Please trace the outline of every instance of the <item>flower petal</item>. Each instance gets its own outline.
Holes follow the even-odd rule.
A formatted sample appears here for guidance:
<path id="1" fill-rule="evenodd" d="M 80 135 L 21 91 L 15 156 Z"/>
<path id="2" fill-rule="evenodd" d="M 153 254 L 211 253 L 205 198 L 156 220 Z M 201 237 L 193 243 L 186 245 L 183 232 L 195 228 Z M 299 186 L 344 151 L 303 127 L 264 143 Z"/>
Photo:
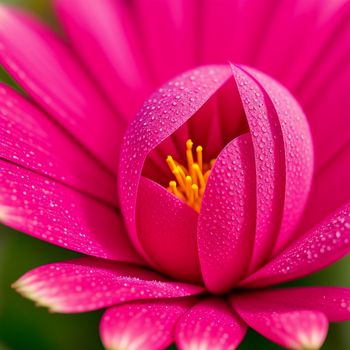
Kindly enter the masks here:
<path id="1" fill-rule="evenodd" d="M 199 10 L 196 1 L 179 0 L 175 1 L 169 0 L 153 0 L 151 4 L 142 0 L 137 0 L 133 2 L 134 9 L 133 16 L 139 28 L 145 53 L 145 58 L 150 64 L 150 69 L 155 80 L 157 86 L 172 78 L 181 72 L 185 71 L 198 65 L 197 60 L 197 53 L 195 49 L 198 44 L 197 34 L 199 18 L 198 14 Z M 179 53 L 174 56 L 174 52 Z"/>
<path id="2" fill-rule="evenodd" d="M 261 73 L 248 68 L 247 71 L 251 73 L 267 93 L 272 102 L 275 109 L 282 133 L 285 156 L 285 192 L 283 214 L 276 244 L 274 248 L 274 252 L 278 252 L 290 242 L 304 209 L 310 190 L 313 173 L 313 152 L 311 136 L 305 115 L 296 101 L 286 89 L 272 79 Z"/>
<path id="3" fill-rule="evenodd" d="M 202 281 L 199 263 L 197 247 L 197 226 L 198 214 L 185 203 L 177 198 L 160 185 L 146 178 L 142 177 L 139 186 L 137 205 L 137 230 L 139 239 L 143 247 L 150 259 L 155 265 L 157 269 L 180 280 L 198 283 Z"/>
<path id="4" fill-rule="evenodd" d="M 350 288 L 332 287 L 294 287 L 292 288 L 285 288 L 246 292 L 240 293 L 231 298 L 233 299 L 235 305 L 241 305 L 242 303 L 246 306 L 249 305 L 251 306 L 257 304 L 258 306 L 263 305 L 267 307 L 270 305 L 273 309 L 277 304 L 279 308 L 285 307 L 291 310 L 300 310 L 304 309 L 322 312 L 330 322 L 337 322 L 350 320 Z"/>
<path id="5" fill-rule="evenodd" d="M 94 256 L 142 264 L 142 260 L 134 250 L 127 236 L 121 216 L 112 208 L 81 193 L 67 187 L 53 180 L 2 160 L 0 160 L 0 219 L 2 223 L 40 239 L 68 249 Z"/>
<path id="6" fill-rule="evenodd" d="M 36 172 L 96 197 L 116 205 L 117 201 L 117 196 L 115 188 L 115 178 L 108 173 L 76 143 L 62 130 L 37 108 L 18 93 L 7 86 L 0 84 L 0 128 L 1 132 L 0 145 L 0 157 L 7 159 L 11 162 Z"/>
<path id="7" fill-rule="evenodd" d="M 328 329 L 328 321 L 325 315 L 321 312 L 308 310 L 303 308 L 299 309 L 291 308 L 285 305 L 280 305 L 273 302 L 267 303 L 262 302 L 258 299 L 253 298 L 248 296 L 241 298 L 239 296 L 232 296 L 231 301 L 234 308 L 242 318 L 249 326 L 270 340 L 284 347 L 295 350 L 310 349 L 319 349 L 322 345 L 326 337 Z"/>
<path id="8" fill-rule="evenodd" d="M 85 257 L 68 261 L 41 266 L 27 273 L 18 280 L 14 285 L 18 292 L 55 312 L 69 313 L 91 311 L 127 301 L 132 300 L 162 298 L 174 298 L 192 295 L 202 292 L 201 287 L 167 281 L 156 273 L 140 268 L 125 264 Z"/>
<path id="9" fill-rule="evenodd" d="M 248 122 L 253 142 L 255 157 L 256 179 L 256 233 L 254 249 L 251 264 L 250 270 L 255 270 L 270 255 L 277 236 L 282 213 L 284 196 L 285 182 L 285 165 L 283 137 L 276 112 L 266 92 L 254 78 L 242 68 L 237 66 L 231 65 L 233 73 L 242 102 Z"/>
<path id="10" fill-rule="evenodd" d="M 167 348 L 173 341 L 173 331 L 177 320 L 189 308 L 191 304 L 190 300 L 180 299 L 181 300 L 158 301 L 148 301 L 129 303 L 109 309 L 103 316 L 100 327 L 101 338 L 105 348 L 112 350 L 126 349 L 131 350 L 161 350 Z"/>
<path id="11" fill-rule="evenodd" d="M 327 218 L 321 223 L 296 241 L 270 262 L 245 280 L 240 285 L 246 287 L 262 287 L 276 284 L 288 281 L 302 277 L 322 269 L 340 259 L 350 252 L 350 203 L 347 203 Z"/>
<path id="12" fill-rule="evenodd" d="M 137 236 L 135 216 L 137 194 L 142 168 L 148 154 L 159 144 L 173 133 L 191 117 L 231 76 L 228 66 L 207 66 L 183 74 L 165 85 L 152 95 L 137 115 L 127 130 L 122 149 L 120 160 L 119 190 L 122 209 L 131 239 L 140 254 L 146 256 Z"/>
<path id="13" fill-rule="evenodd" d="M 194 306 L 185 314 L 179 320 L 176 327 L 176 343 L 180 350 L 201 349 L 232 350 L 236 349 L 245 336 L 247 329 L 246 325 L 227 304 L 226 302 L 218 298 L 208 298 L 200 302 Z"/>
<path id="14" fill-rule="evenodd" d="M 321 167 L 318 170 L 315 174 L 311 190 L 310 197 L 304 212 L 303 218 L 300 224 L 299 231 L 302 233 L 316 225 L 318 222 L 331 213 L 344 203 L 350 201 L 350 187 L 349 183 L 350 163 L 350 134 L 348 143 L 335 154 L 334 154 L 332 158 Z M 319 206 L 321 202 L 323 206 Z"/>
<path id="15" fill-rule="evenodd" d="M 109 109 L 99 94 L 69 50 L 49 28 L 31 16 L 13 8 L 1 4 L 0 9 L 0 62 L 23 88 L 29 93 L 37 103 L 47 111 L 80 142 L 85 146 L 111 170 L 115 172 L 115 165 L 125 125 L 118 120 Z"/>
<path id="16" fill-rule="evenodd" d="M 144 57 L 136 33 L 136 27 L 130 20 L 129 5 L 124 1 L 101 0 L 97 2 L 92 2 L 87 6 L 85 0 L 56 0 L 55 5 L 58 15 L 65 29 L 75 48 L 94 76 L 103 88 L 116 110 L 121 112 L 124 119 L 127 120 L 134 116 L 143 101 L 151 91 L 150 84 Z"/>
<path id="17" fill-rule="evenodd" d="M 251 256 L 255 234 L 255 222 L 254 218 L 256 214 L 255 203 L 255 178 L 254 155 L 251 137 L 248 133 L 236 138 L 227 145 L 218 156 L 211 171 L 206 187 L 198 220 L 198 248 L 203 278 L 208 289 L 212 292 L 224 292 L 232 288 L 242 277 L 247 271 Z"/>

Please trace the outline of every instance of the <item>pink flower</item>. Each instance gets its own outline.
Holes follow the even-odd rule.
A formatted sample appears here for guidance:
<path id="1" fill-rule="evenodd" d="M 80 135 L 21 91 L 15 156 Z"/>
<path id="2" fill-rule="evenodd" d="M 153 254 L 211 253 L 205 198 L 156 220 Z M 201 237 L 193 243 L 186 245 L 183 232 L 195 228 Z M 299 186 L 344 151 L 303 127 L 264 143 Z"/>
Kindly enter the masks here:
<path id="1" fill-rule="evenodd" d="M 55 7 L 69 39 L 69 45 L 42 23 L 20 10 L 0 6 L 0 58 L 3 65 L 30 96 L 24 96 L 2 84 L 0 88 L 1 157 L 0 218 L 5 224 L 38 238 L 90 256 L 39 267 L 21 277 L 14 285 L 19 292 L 53 311 L 70 313 L 108 308 L 101 322 L 101 339 L 107 349 L 162 349 L 175 341 L 180 349 L 235 349 L 249 326 L 279 345 L 292 349 L 318 349 L 325 339 L 329 322 L 350 320 L 350 289 L 335 287 L 271 288 L 276 285 L 311 274 L 342 258 L 350 251 L 349 118 L 349 6 L 348 1 L 224 1 L 219 7 L 216 1 L 184 1 L 129 2 L 106 0 L 86 3 L 82 0 L 56 0 Z M 273 79 L 258 71 L 265 71 L 288 87 L 300 102 L 307 117 L 289 92 Z"/>

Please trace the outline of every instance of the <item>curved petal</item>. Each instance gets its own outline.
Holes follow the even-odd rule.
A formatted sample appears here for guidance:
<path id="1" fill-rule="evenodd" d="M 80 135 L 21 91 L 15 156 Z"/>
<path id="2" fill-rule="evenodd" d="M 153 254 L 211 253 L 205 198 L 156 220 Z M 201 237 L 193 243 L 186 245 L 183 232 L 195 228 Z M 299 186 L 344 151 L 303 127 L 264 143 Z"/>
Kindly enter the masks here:
<path id="1" fill-rule="evenodd" d="M 350 203 L 347 203 L 327 218 L 321 223 L 292 244 L 270 262 L 255 273 L 243 281 L 240 285 L 246 287 L 262 287 L 276 284 L 288 281 L 302 277 L 322 269 L 340 259 L 350 252 Z"/>
<path id="2" fill-rule="evenodd" d="M 182 299 L 178 300 L 158 301 L 147 301 L 130 303 L 112 308 L 106 311 L 101 321 L 100 332 L 103 344 L 107 349 L 114 350 L 124 349 L 133 350 L 161 350 L 167 348 L 173 341 L 173 333 L 176 322 L 183 313 L 187 311 L 191 304 L 191 300 Z"/>
<path id="3" fill-rule="evenodd" d="M 37 103 L 43 108 L 86 147 L 110 169 L 114 172 L 123 133 L 125 127 L 111 112 L 70 51 L 50 29 L 36 19 L 27 14 L 13 8 L 0 5 L 0 62 Z"/>
<path id="4" fill-rule="evenodd" d="M 137 229 L 138 237 L 145 251 L 155 265 L 157 269 L 180 280 L 198 283 L 202 281 L 199 264 L 196 235 L 198 215 L 193 209 L 170 193 L 165 188 L 154 182 L 142 176 L 139 186 L 137 202 Z"/>
<path id="5" fill-rule="evenodd" d="M 272 248 L 277 237 L 283 207 L 285 184 L 285 163 L 283 137 L 276 112 L 271 101 L 266 92 L 254 78 L 242 68 L 237 66 L 231 65 L 232 70 L 245 112 L 252 138 L 255 156 L 256 180 L 256 233 L 254 249 L 250 269 L 252 272 L 263 263 L 271 253 Z"/>
<path id="6" fill-rule="evenodd" d="M 134 250 L 128 238 L 121 216 L 113 209 L 87 196 L 73 190 L 53 180 L 2 160 L 0 160 L 0 222 L 30 235 L 56 245 L 79 252 L 94 256 L 129 262 L 144 263 Z"/>
<path id="7" fill-rule="evenodd" d="M 284 347 L 295 350 L 310 349 L 319 349 L 325 340 L 328 330 L 328 321 L 326 317 L 322 312 L 303 309 L 299 309 L 291 308 L 285 305 L 275 304 L 271 299 L 271 303 L 266 304 L 258 299 L 247 297 L 231 296 L 231 302 L 234 308 L 242 318 L 249 326 L 270 340 Z"/>
<path id="8" fill-rule="evenodd" d="M 159 144 L 173 133 L 191 117 L 232 75 L 227 66 L 207 66 L 185 73 L 166 84 L 151 96 L 142 108 L 127 130 L 124 140 L 120 159 L 119 178 L 119 189 L 121 205 L 131 239 L 138 251 L 145 257 L 147 256 L 139 241 L 137 236 L 135 216 L 137 192 L 143 165 L 148 154 Z"/>
<path id="9" fill-rule="evenodd" d="M 41 306 L 48 307 L 51 311 L 66 313 L 82 312 L 94 310 L 131 300 L 165 298 L 175 298 L 193 295 L 202 292 L 201 287 L 167 281 L 157 274 L 147 270 L 129 265 L 85 257 L 68 261 L 41 266 L 25 274 L 14 284 L 14 288 L 26 297 L 37 302 Z"/>
<path id="10" fill-rule="evenodd" d="M 147 69 L 139 41 L 136 34 L 136 27 L 130 19 L 129 5 L 124 1 L 101 0 L 97 2 L 92 2 L 87 6 L 85 0 L 56 0 L 55 5 L 58 15 L 64 27 L 76 50 L 102 87 L 117 111 L 121 112 L 124 119 L 129 120 L 137 111 L 143 101 L 151 91 Z"/>
<path id="11" fill-rule="evenodd" d="M 236 282 L 240 280 L 247 271 L 251 256 L 255 234 L 255 222 L 254 218 L 256 213 L 255 202 L 255 178 L 254 155 L 251 137 L 248 133 L 231 141 L 221 152 L 215 162 L 207 183 L 198 220 L 198 248 L 202 274 L 207 287 L 212 293 L 225 292 L 234 286 Z"/>
<path id="12" fill-rule="evenodd" d="M 305 116 L 299 105 L 287 90 L 275 81 L 260 72 L 247 68 L 248 72 L 250 72 L 262 86 L 267 93 L 272 102 L 275 109 L 282 132 L 285 156 L 285 191 L 283 213 L 281 225 L 275 247 L 273 252 L 278 252 L 290 242 L 304 209 L 310 190 L 313 173 L 313 149 L 311 136 L 308 124 Z"/>
<path id="13" fill-rule="evenodd" d="M 180 350 L 201 349 L 232 350 L 236 349 L 245 336 L 247 330 L 247 326 L 223 300 L 218 298 L 208 298 L 200 302 L 194 306 L 186 313 L 181 317 L 177 324 L 175 333 L 176 343 Z"/>
<path id="14" fill-rule="evenodd" d="M 327 318 L 331 322 L 347 321 L 350 320 L 350 288 L 332 287 L 293 287 L 291 288 L 286 288 L 265 290 L 240 293 L 232 297 L 233 304 L 255 305 L 274 308 L 277 304 L 280 309 L 284 307 L 290 310 L 300 310 L 304 309 L 322 312 Z"/>
<path id="15" fill-rule="evenodd" d="M 0 128 L 1 132 L 0 145 L 0 157 L 16 164 L 73 187 L 115 205 L 117 201 L 114 177 L 105 171 L 76 143 L 62 130 L 52 122 L 37 108 L 14 90 L 0 83 Z"/>

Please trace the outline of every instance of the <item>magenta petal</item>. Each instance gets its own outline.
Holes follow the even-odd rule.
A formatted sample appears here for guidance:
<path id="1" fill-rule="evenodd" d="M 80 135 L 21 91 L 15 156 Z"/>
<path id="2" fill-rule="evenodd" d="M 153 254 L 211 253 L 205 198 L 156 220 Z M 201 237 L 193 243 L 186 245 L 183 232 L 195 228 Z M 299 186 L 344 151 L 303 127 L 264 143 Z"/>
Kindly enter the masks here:
<path id="1" fill-rule="evenodd" d="M 114 177 L 101 169 L 100 165 L 88 156 L 86 152 L 44 114 L 37 108 L 18 93 L 4 85 L 0 85 L 0 127 L 1 131 L 0 144 L 0 156 L 16 164 L 34 171 L 94 196 L 98 197 L 115 205 L 117 200 Z"/>
<path id="2" fill-rule="evenodd" d="M 53 116 L 56 120 L 85 146 L 111 170 L 115 172 L 115 166 L 120 144 L 125 126 L 113 115 L 92 83 L 85 74 L 72 54 L 62 41 L 45 25 L 29 15 L 13 8 L 0 5 L 0 62 L 19 83 L 33 98 L 36 102 Z"/>
<path id="3" fill-rule="evenodd" d="M 202 280 L 200 271 L 197 247 L 197 226 L 198 214 L 190 207 L 185 203 L 177 198 L 160 185 L 142 176 L 139 186 L 137 202 L 137 222 L 138 236 L 142 246 L 150 258 L 151 263 L 155 264 L 157 269 L 180 280 L 195 282 L 200 283 Z"/>
<path id="4" fill-rule="evenodd" d="M 253 75 L 266 91 L 274 106 L 282 132 L 285 156 L 285 194 L 282 221 L 274 251 L 278 252 L 289 243 L 302 214 L 310 191 L 311 184 L 313 173 L 313 155 L 312 140 L 306 118 L 300 106 L 286 89 L 272 79 L 261 73 L 248 68 L 248 71 Z"/>
<path id="5" fill-rule="evenodd" d="M 198 65 L 196 47 L 198 43 L 197 31 L 199 27 L 200 18 L 198 5 L 195 1 L 181 0 L 153 0 L 151 4 L 149 2 L 141 0 L 137 0 L 133 2 L 134 10 L 133 17 L 136 21 L 140 31 L 145 54 L 145 58 L 149 63 L 155 82 L 158 86 L 181 72 L 185 71 Z"/>
<path id="6" fill-rule="evenodd" d="M 147 155 L 157 146 L 188 120 L 231 76 L 228 66 L 207 66 L 183 74 L 165 85 L 152 95 L 142 108 L 128 128 L 125 136 L 120 161 L 119 176 L 119 186 L 121 205 L 131 239 L 137 249 L 142 255 L 146 256 L 137 236 L 135 216 L 137 193 L 142 169 Z"/>
<path id="7" fill-rule="evenodd" d="M 162 350 L 168 347 L 174 340 L 173 332 L 176 322 L 191 305 L 191 300 L 181 299 L 179 300 L 157 301 L 146 301 L 130 303 L 112 308 L 106 311 L 101 321 L 100 330 L 102 341 L 106 349 L 115 350 L 125 349 L 132 350 Z"/>
<path id="8" fill-rule="evenodd" d="M 163 298 L 173 298 L 194 295 L 203 291 L 200 287 L 179 283 L 169 282 L 157 274 L 147 270 L 129 265 L 91 258 L 79 258 L 73 260 L 41 266 L 27 273 L 18 280 L 14 285 L 18 292 L 55 312 L 69 313 L 90 311 L 131 300 Z"/>
<path id="9" fill-rule="evenodd" d="M 259 307 L 263 304 L 265 308 L 271 305 L 273 309 L 277 304 L 279 308 L 285 307 L 291 310 L 299 310 L 304 309 L 318 311 L 322 312 L 330 322 L 337 322 L 350 320 L 350 288 L 332 287 L 294 287 L 292 288 L 275 289 L 249 292 L 243 292 L 233 297 L 235 305 L 251 305 L 253 309 L 255 303 Z"/>
<path id="10" fill-rule="evenodd" d="M 343 147 L 316 172 L 312 186 L 309 200 L 305 209 L 299 229 L 302 233 L 311 228 L 330 213 L 334 211 L 344 203 L 350 201 L 350 185 L 349 181 L 350 167 L 350 136 L 347 144 Z"/>
<path id="11" fill-rule="evenodd" d="M 268 257 L 276 240 L 282 213 L 285 184 L 285 169 L 283 137 L 276 112 L 266 92 L 254 78 L 242 68 L 237 66 L 231 65 L 233 73 L 246 115 L 253 142 L 255 156 L 256 178 L 256 189 L 257 193 L 256 198 L 256 235 L 253 255 L 250 269 L 253 270 L 260 266 L 263 261 Z"/>
<path id="12" fill-rule="evenodd" d="M 272 285 L 288 281 L 302 277 L 322 269 L 340 259 L 349 253 L 350 249 L 350 202 L 336 211 L 317 226 L 304 235 L 287 248 L 270 262 L 245 280 L 240 285 L 246 287 L 260 287 Z"/>
<path id="13" fill-rule="evenodd" d="M 130 6 L 124 1 L 101 0 L 97 2 L 91 2 L 88 7 L 85 0 L 55 0 L 56 9 L 65 29 L 75 48 L 104 90 L 116 109 L 122 113 L 123 118 L 127 120 L 134 116 L 144 99 L 149 94 L 151 89 L 144 59 L 140 44 L 137 39 L 136 28 L 130 20 Z"/>
<path id="14" fill-rule="evenodd" d="M 328 329 L 328 321 L 326 316 L 320 311 L 314 311 L 303 308 L 297 309 L 284 304 L 276 304 L 272 299 L 269 303 L 265 303 L 252 295 L 242 297 L 234 295 L 230 298 L 234 308 L 242 318 L 249 326 L 270 340 L 284 347 L 295 350 L 310 349 L 319 349 L 322 345 L 326 337 Z"/>
<path id="15" fill-rule="evenodd" d="M 312 142 L 306 119 L 301 109 L 290 93 L 270 78 L 251 69 L 232 66 L 233 72 L 246 114 L 254 145 L 257 179 L 257 225 L 254 252 L 251 267 L 252 271 L 261 264 L 271 252 L 271 246 L 276 243 L 275 250 L 278 251 L 289 242 L 301 216 L 309 191 L 312 177 L 313 161 Z"/>
<path id="16" fill-rule="evenodd" d="M 254 155 L 251 137 L 248 133 L 231 141 L 222 151 L 217 158 L 208 180 L 200 211 L 198 226 L 198 247 L 201 267 L 204 280 L 207 287 L 211 292 L 224 292 L 232 288 L 239 279 L 246 273 L 251 256 L 255 234 L 255 179 Z"/>
<path id="17" fill-rule="evenodd" d="M 197 349 L 235 350 L 245 336 L 247 330 L 247 326 L 223 300 L 218 298 L 209 298 L 200 302 L 194 306 L 185 314 L 179 320 L 176 327 L 176 343 L 180 350 Z"/>
<path id="18" fill-rule="evenodd" d="M 2 160 L 0 160 L 0 222 L 35 237 L 59 246 L 89 255 L 129 262 L 142 263 L 142 259 L 137 255 L 128 238 L 121 216 L 112 208 L 102 203 L 53 180 Z"/>

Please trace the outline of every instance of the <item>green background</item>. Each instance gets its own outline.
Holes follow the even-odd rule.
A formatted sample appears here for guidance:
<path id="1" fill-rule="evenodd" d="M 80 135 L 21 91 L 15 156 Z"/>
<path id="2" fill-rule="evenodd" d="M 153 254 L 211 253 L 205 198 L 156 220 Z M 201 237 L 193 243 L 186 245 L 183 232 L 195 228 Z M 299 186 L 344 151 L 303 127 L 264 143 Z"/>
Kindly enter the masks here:
<path id="1" fill-rule="evenodd" d="M 53 314 L 48 313 L 46 309 L 36 307 L 32 302 L 23 298 L 10 288 L 11 284 L 23 274 L 29 270 L 43 264 L 76 257 L 76 254 L 37 240 L 0 225 L 0 350 L 96 350 L 103 349 L 99 339 L 98 326 L 102 311 L 71 315 Z M 297 285 L 340 285 L 350 287 L 350 277 L 349 273 L 350 259 L 349 256 L 331 267 L 301 281 L 292 284 Z M 331 325 L 329 334 L 323 350 L 341 350 L 350 349 L 350 322 L 339 324 Z M 54 19 L 47 0 L 15 0 L 9 1 L 0 0 L 12 4 L 20 4 L 38 13 L 46 20 L 55 25 Z M 254 332 L 250 331 L 239 349 L 262 349 L 267 350 L 281 348 L 272 344 Z M 11 83 L 6 73 L 0 70 L 0 80 Z"/>

